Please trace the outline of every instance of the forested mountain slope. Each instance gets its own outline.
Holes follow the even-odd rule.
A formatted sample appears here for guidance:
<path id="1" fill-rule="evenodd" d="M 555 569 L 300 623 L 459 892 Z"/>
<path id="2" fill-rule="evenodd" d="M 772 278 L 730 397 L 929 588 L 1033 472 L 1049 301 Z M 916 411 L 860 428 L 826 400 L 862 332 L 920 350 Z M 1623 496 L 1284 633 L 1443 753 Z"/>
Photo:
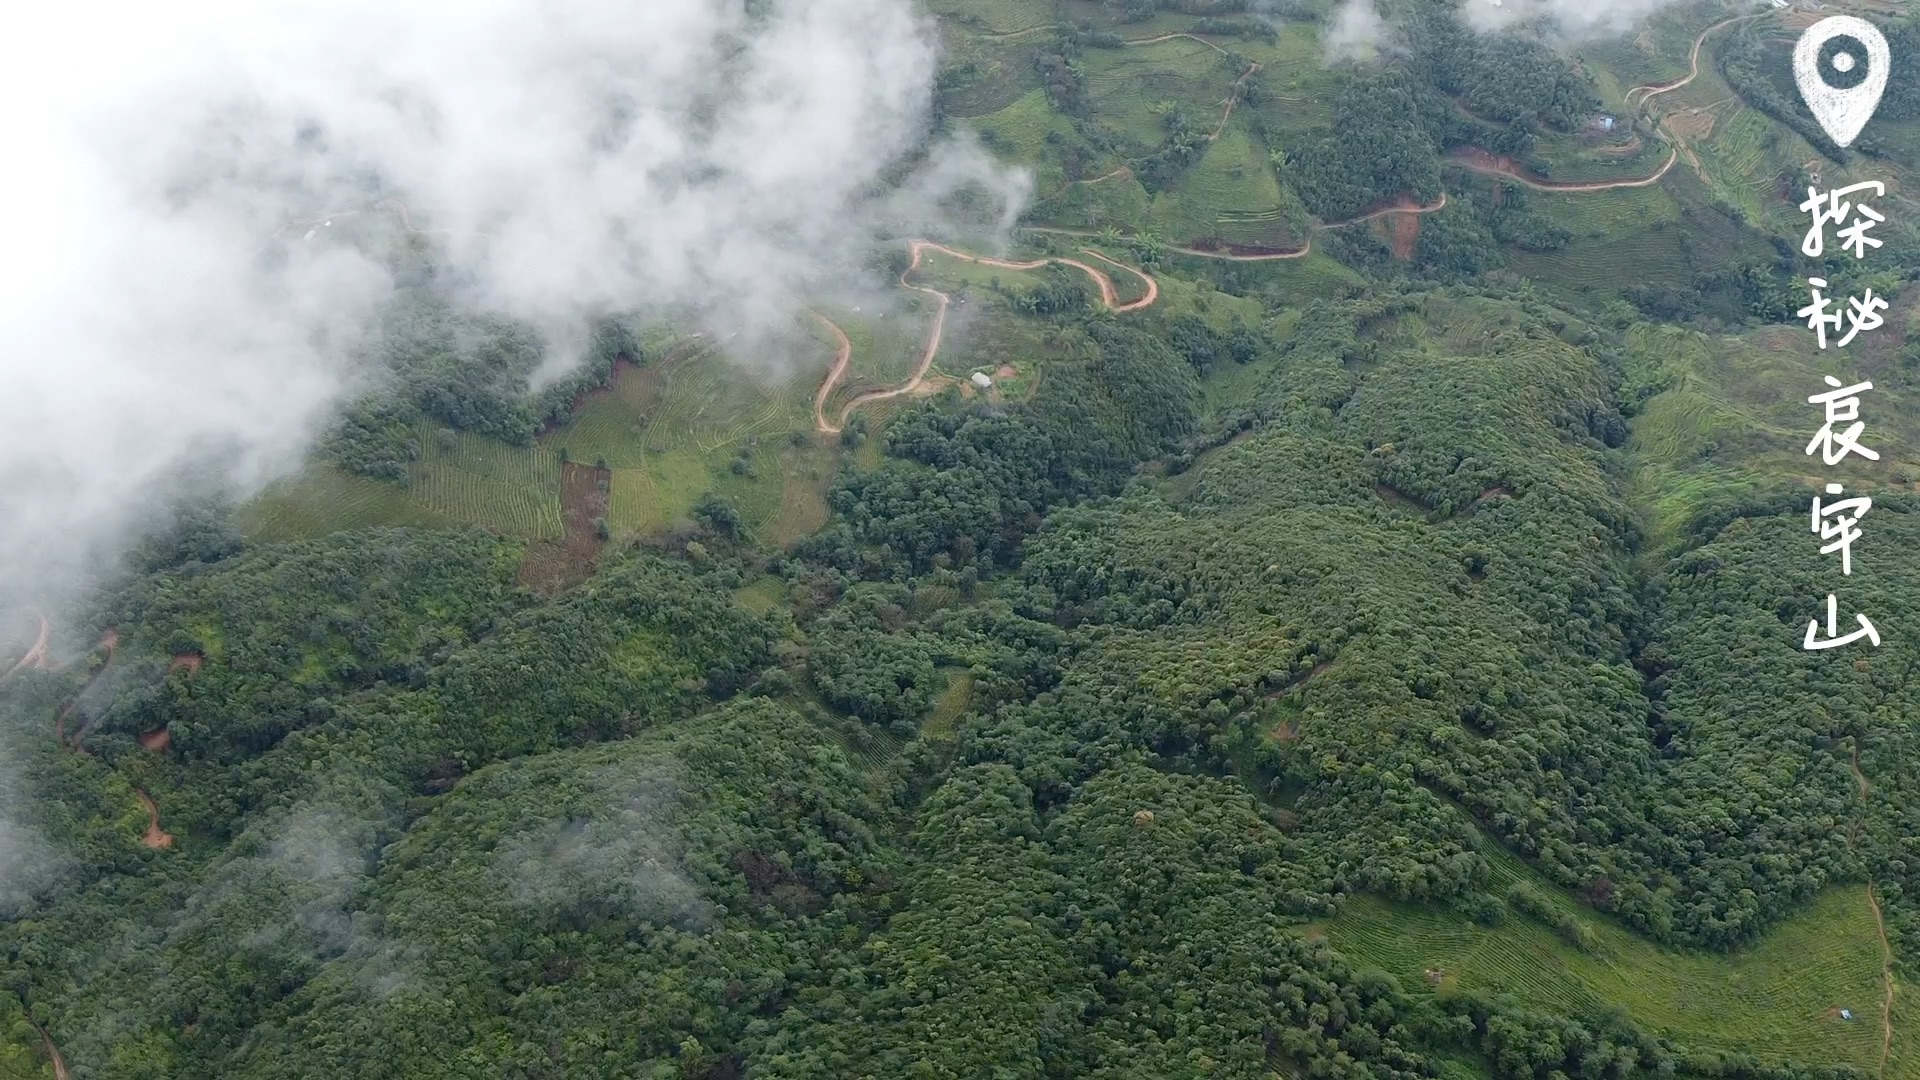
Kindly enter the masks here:
<path id="1" fill-rule="evenodd" d="M 1920 796 L 1911 628 L 1920 624 L 1920 413 L 1911 404 L 1911 235 L 1892 227 L 1874 268 L 1827 271 L 1896 298 L 1881 338 L 1847 354 L 1881 459 L 1834 472 L 1876 499 L 1844 598 L 1882 627 L 1881 648 L 1806 652 L 1799 639 L 1838 577 L 1808 531 L 1810 394 L 1837 364 L 1780 310 L 1788 283 L 1817 267 L 1786 244 L 1794 127 L 1672 127 L 1686 93 L 1722 89 L 1707 30 L 1764 53 L 1778 34 L 1704 8 L 1663 12 L 1638 38 L 1591 45 L 1576 64 L 1537 39 L 1477 36 L 1437 5 L 1388 10 L 1423 33 L 1386 71 L 1324 64 L 1321 11 L 1257 20 L 1234 4 L 936 3 L 948 49 L 939 116 L 1040 173 L 1027 250 L 1005 259 L 888 237 L 874 263 L 914 296 L 888 323 L 809 308 L 814 363 L 785 388 L 733 379 L 711 343 L 636 320 L 605 323 L 579 381 L 520 396 L 539 344 L 519 329 L 412 305 L 398 316 L 401 381 L 352 407 L 307 471 L 244 507 L 205 506 L 145 542 L 126 568 L 0 683 L 0 1077 L 813 1077 L 1840 1078 L 1920 1075 L 1906 976 L 1920 955 Z M 1609 159 L 1582 124 L 1656 85 L 1676 84 L 1625 126 L 1645 147 Z M 1900 172 L 1895 156 L 1834 155 L 1822 169 Z M 1490 62 L 1523 75 L 1521 98 L 1480 77 Z M 1685 247 L 1684 273 L 1639 269 Z"/>

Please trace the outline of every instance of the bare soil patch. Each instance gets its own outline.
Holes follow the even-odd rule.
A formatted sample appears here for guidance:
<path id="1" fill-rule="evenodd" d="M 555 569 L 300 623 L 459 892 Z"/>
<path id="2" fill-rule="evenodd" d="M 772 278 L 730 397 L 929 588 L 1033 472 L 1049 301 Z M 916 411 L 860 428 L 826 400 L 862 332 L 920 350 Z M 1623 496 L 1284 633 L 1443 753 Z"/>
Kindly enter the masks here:
<path id="1" fill-rule="evenodd" d="M 144 846 L 155 849 L 172 848 L 175 838 L 161 828 L 157 806 L 152 797 L 144 789 L 136 789 L 136 794 L 148 812 L 149 822 L 141 841 Z"/>
<path id="2" fill-rule="evenodd" d="M 1416 251 L 1422 220 L 1420 215 L 1411 213 L 1397 215 L 1390 219 L 1388 226 L 1388 241 L 1394 257 L 1402 261 L 1410 261 Z"/>

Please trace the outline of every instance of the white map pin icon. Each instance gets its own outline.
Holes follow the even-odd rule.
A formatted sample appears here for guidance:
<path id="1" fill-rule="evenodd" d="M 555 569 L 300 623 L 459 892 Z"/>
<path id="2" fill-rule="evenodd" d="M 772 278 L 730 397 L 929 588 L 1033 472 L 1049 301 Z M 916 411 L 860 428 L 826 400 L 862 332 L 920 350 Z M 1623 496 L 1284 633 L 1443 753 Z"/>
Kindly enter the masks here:
<path id="1" fill-rule="evenodd" d="M 1846 147 L 1855 139 L 1876 110 L 1888 79 L 1889 47 L 1876 27 L 1861 18 L 1841 15 L 1826 18 L 1808 28 L 1796 43 L 1793 55 L 1794 75 L 1805 102 L 1825 131 L 1839 147 Z M 1829 61 L 1844 82 L 1864 58 L 1865 75 L 1848 88 L 1831 85 L 1821 71 L 1820 56 L 1823 46 L 1836 37 L 1850 37 L 1858 43 L 1858 48 L 1845 44 Z M 1866 57 L 1858 56 L 1862 47 Z"/>

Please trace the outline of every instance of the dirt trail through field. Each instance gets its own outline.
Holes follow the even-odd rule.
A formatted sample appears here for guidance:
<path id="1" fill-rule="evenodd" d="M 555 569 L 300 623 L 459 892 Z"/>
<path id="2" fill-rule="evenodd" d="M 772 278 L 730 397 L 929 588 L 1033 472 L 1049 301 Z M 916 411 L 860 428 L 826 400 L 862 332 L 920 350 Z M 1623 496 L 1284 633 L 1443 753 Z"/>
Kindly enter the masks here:
<path id="1" fill-rule="evenodd" d="M 35 643 L 1 678 L 11 675 L 18 671 L 29 667 L 41 670 L 47 669 L 47 651 L 50 638 L 50 623 L 45 614 L 36 608 L 33 612 L 39 623 L 38 637 Z"/>
<path id="2" fill-rule="evenodd" d="M 1099 184 L 1112 179 L 1129 178 L 1133 175 L 1130 167 L 1123 165 L 1101 176 L 1086 180 L 1074 181 L 1075 184 L 1082 186 L 1090 186 Z"/>
<path id="3" fill-rule="evenodd" d="M 1883 912 L 1870 879 L 1866 887 L 1866 897 L 1875 919 L 1877 935 L 1882 948 L 1882 967 L 1883 997 L 1881 1010 L 1882 1048 L 1879 1071 L 1884 1076 L 1890 1059 L 1893 1030 L 1891 1016 L 1896 990 L 1893 969 L 1893 953 L 1886 930 Z M 1861 813 L 1864 814 L 1872 789 L 1860 766 L 1858 735 L 1851 740 L 1850 768 L 1861 802 Z M 1849 833 L 1849 847 L 1857 847 L 1862 823 L 1861 815 L 1857 815 Z"/>
<path id="4" fill-rule="evenodd" d="M 1011 40 L 1037 33 L 1056 30 L 1061 28 L 1056 24 L 1046 24 L 1012 31 L 992 32 L 981 33 L 980 37 L 991 40 Z"/>
<path id="5" fill-rule="evenodd" d="M 1518 170 L 1508 158 L 1496 156 L 1476 148 L 1460 148 L 1449 154 L 1449 160 L 1469 171 L 1508 179 L 1535 190 L 1551 192 L 1593 192 L 1650 186 L 1659 182 L 1678 160 L 1680 152 L 1677 142 L 1670 150 L 1670 157 L 1651 176 L 1627 180 L 1587 181 L 1552 181 L 1530 177 Z"/>
<path id="6" fill-rule="evenodd" d="M 1122 303 L 1111 278 L 1104 271 L 1076 259 L 1054 257 L 1018 262 L 967 253 L 927 239 L 910 242 L 911 262 L 898 281 L 902 287 L 932 296 L 937 304 L 933 325 L 913 375 L 898 387 L 861 393 L 842 406 L 835 421 L 826 417 L 826 403 L 834 388 L 844 379 L 850 366 L 851 344 L 844 331 L 818 312 L 813 313 L 837 340 L 836 360 L 816 393 L 814 404 L 816 429 L 829 434 L 841 432 L 854 409 L 869 402 L 912 394 L 920 389 L 938 353 L 951 300 L 950 295 L 933 287 L 911 283 L 908 278 L 921 264 L 927 251 L 935 251 L 960 260 L 987 266 L 1022 271 L 1038 269 L 1054 262 L 1085 272 L 1097 285 L 1103 305 L 1115 313 L 1125 313 L 1151 306 L 1158 298 L 1158 284 L 1149 274 L 1087 249 L 1084 254 L 1138 276 L 1147 289 L 1139 300 Z"/>
<path id="7" fill-rule="evenodd" d="M 1301 248 L 1282 251 L 1243 251 L 1211 249 L 1188 246 L 1170 246 L 1170 250 L 1191 256 L 1237 262 L 1257 262 L 1296 259 L 1310 254 L 1312 249 L 1311 233 L 1348 227 L 1392 214 L 1423 214 L 1437 211 L 1447 206 L 1447 195 L 1443 192 L 1433 203 L 1424 205 L 1393 205 L 1365 213 L 1350 219 L 1312 226 L 1306 243 Z M 1024 231 L 1089 238 L 1101 235 L 1095 231 L 1037 226 L 1027 226 Z M 1087 252 L 1104 259 L 1096 253 Z"/>
<path id="8" fill-rule="evenodd" d="M 825 416 L 825 405 L 830 392 L 844 377 L 850 364 L 852 347 L 849 339 L 842 329 L 817 311 L 812 313 L 837 341 L 837 351 L 836 360 L 814 396 L 814 408 L 817 430 L 825 432 L 837 432 L 840 428 L 829 424 Z"/>

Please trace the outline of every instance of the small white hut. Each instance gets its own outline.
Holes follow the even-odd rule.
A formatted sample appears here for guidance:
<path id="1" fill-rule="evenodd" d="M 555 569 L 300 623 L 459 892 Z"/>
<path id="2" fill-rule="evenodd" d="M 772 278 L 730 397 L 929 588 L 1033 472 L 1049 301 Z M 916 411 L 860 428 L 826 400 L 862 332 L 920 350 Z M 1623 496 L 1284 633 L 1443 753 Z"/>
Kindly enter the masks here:
<path id="1" fill-rule="evenodd" d="M 992 380 L 985 372 L 976 372 L 971 375 L 970 380 L 975 387 L 983 390 L 992 387 Z"/>

